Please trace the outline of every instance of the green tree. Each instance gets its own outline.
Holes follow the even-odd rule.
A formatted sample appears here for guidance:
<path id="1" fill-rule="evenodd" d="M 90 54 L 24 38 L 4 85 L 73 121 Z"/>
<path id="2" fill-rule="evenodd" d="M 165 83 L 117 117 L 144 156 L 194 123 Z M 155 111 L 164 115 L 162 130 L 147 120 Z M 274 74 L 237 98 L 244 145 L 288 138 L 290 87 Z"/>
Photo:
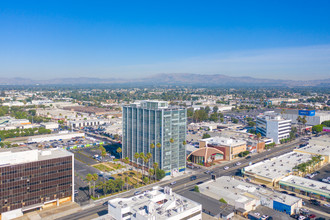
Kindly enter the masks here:
<path id="1" fill-rule="evenodd" d="M 312 127 L 312 131 L 316 133 L 319 133 L 323 131 L 323 126 L 321 123 L 320 125 L 316 125 Z"/>
<path id="2" fill-rule="evenodd" d="M 119 149 L 118 147 L 116 151 L 118 152 L 116 153 L 119 153 L 121 159 L 121 156 L 122 150 L 119 146 Z"/>
<path id="3" fill-rule="evenodd" d="M 219 201 L 223 203 L 227 204 L 226 200 L 222 198 L 219 200 Z"/>
<path id="4" fill-rule="evenodd" d="M 98 174 L 94 173 L 92 176 L 93 186 L 93 195 L 95 198 L 95 188 L 96 182 L 98 179 Z"/>
<path id="5" fill-rule="evenodd" d="M 156 169 L 156 176 L 157 180 L 160 180 L 165 177 L 165 171 L 160 169 Z"/>
<path id="6" fill-rule="evenodd" d="M 207 133 L 204 133 L 202 137 L 202 139 L 209 138 L 212 136 Z"/>
<path id="7" fill-rule="evenodd" d="M 216 113 L 218 112 L 218 107 L 216 106 L 213 107 L 213 112 Z"/>
<path id="8" fill-rule="evenodd" d="M 326 127 L 330 127 L 330 120 L 326 121 L 322 121 L 324 122 L 320 123 Z"/>
<path id="9" fill-rule="evenodd" d="M 89 187 L 89 196 L 91 196 L 91 183 L 93 179 L 93 175 L 89 173 L 86 175 L 86 179 L 88 183 Z"/>
<path id="10" fill-rule="evenodd" d="M 194 187 L 194 191 L 199 193 L 200 191 L 199 192 L 199 188 L 196 184 Z"/>

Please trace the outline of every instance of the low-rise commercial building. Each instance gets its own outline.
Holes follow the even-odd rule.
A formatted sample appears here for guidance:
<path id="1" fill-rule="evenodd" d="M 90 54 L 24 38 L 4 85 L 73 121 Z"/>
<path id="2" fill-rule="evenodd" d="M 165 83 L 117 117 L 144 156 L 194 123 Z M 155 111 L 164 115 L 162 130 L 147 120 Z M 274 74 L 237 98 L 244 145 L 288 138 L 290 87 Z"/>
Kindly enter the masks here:
<path id="1" fill-rule="evenodd" d="M 268 111 L 261 115 L 257 116 L 256 125 L 256 133 L 260 133 L 263 136 L 268 137 L 273 139 L 276 144 L 280 144 L 280 140 L 285 139 L 290 137 L 291 127 L 291 120 L 286 120 L 282 118 L 279 114 L 275 113 L 272 111 Z"/>
<path id="2" fill-rule="evenodd" d="M 297 120 L 299 116 L 301 117 L 305 117 L 307 122 L 306 121 L 306 125 L 310 125 L 312 126 L 320 124 L 324 121 L 330 120 L 330 112 L 328 111 L 322 111 L 308 110 L 288 109 L 275 109 L 275 112 L 281 114 L 284 119 L 291 120 L 291 121 L 293 124 L 297 124 L 298 122 Z"/>
<path id="3" fill-rule="evenodd" d="M 74 201 L 74 177 L 73 173 L 74 169 L 74 155 L 65 150 L 59 149 L 40 150 L 33 148 L 21 147 L 6 149 L 0 149 L 0 219 L 4 220 L 11 219 L 21 216 L 26 212 L 41 209 L 53 205 L 58 205 L 64 202 L 70 201 Z"/>
<path id="4" fill-rule="evenodd" d="M 305 178 L 292 175 L 286 177 L 279 181 L 280 188 L 299 194 L 310 197 L 310 198 L 314 198 L 330 202 L 330 184 Z"/>
<path id="5" fill-rule="evenodd" d="M 287 176 L 294 173 L 293 168 L 299 164 L 306 162 L 311 159 L 312 156 L 309 154 L 294 152 L 289 152 L 291 153 L 284 154 L 278 157 L 276 157 L 263 161 L 257 163 L 243 168 L 243 174 L 248 177 L 252 180 L 257 182 L 263 184 L 271 186 L 278 186 L 278 181 Z"/>
<path id="6" fill-rule="evenodd" d="M 73 128 L 79 128 L 86 127 L 99 126 L 104 124 L 105 123 L 104 120 L 96 119 L 90 119 L 86 120 L 81 120 L 69 121 L 69 126 Z"/>
<path id="7" fill-rule="evenodd" d="M 243 213 L 256 209 L 260 205 L 268 207 L 278 211 L 288 213 L 286 214 L 291 214 L 295 213 L 296 209 L 302 207 L 302 199 L 292 196 L 284 194 L 261 187 L 227 176 L 223 176 L 218 178 L 214 181 L 212 180 L 199 185 L 199 191 L 203 194 L 217 200 L 223 199 L 229 204 L 234 206 L 236 210 L 242 210 Z"/>
<path id="8" fill-rule="evenodd" d="M 46 129 L 55 130 L 57 130 L 59 128 L 59 124 L 54 122 L 47 122 L 39 124 Z"/>
<path id="9" fill-rule="evenodd" d="M 238 156 L 238 154 L 242 152 L 247 150 L 247 145 L 246 147 L 247 142 L 243 140 L 233 139 L 234 138 L 216 137 L 210 137 L 212 138 L 201 139 L 199 142 L 199 147 L 201 148 L 206 147 L 210 147 L 215 148 L 222 152 L 223 152 L 223 159 L 226 160 L 231 160 Z"/>
<path id="10" fill-rule="evenodd" d="M 139 220 L 148 220 L 152 219 L 163 220 L 175 220 L 179 219 L 192 220 L 202 220 L 202 205 L 198 203 L 174 193 L 173 193 L 171 188 L 167 187 L 163 188 L 156 186 L 150 191 L 146 193 L 138 195 L 128 198 L 116 198 L 108 201 L 108 215 L 109 219 L 120 220 L 124 219 Z"/>
<path id="11" fill-rule="evenodd" d="M 44 135 L 40 135 L 29 137 L 28 142 L 31 143 L 36 143 L 49 141 L 66 140 L 74 138 L 85 137 L 85 133 L 75 132 L 70 132 L 64 133 L 66 132 L 62 132 L 60 133 L 50 134 Z"/>

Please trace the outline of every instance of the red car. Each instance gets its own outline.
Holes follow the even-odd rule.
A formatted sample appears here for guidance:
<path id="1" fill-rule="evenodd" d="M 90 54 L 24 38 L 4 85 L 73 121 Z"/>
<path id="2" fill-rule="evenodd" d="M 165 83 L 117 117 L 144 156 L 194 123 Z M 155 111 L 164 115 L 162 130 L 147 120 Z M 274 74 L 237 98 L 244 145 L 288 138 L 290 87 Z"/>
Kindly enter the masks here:
<path id="1" fill-rule="evenodd" d="M 309 218 L 311 218 L 311 219 L 316 217 L 316 215 L 315 214 L 311 214 L 310 213 Z"/>

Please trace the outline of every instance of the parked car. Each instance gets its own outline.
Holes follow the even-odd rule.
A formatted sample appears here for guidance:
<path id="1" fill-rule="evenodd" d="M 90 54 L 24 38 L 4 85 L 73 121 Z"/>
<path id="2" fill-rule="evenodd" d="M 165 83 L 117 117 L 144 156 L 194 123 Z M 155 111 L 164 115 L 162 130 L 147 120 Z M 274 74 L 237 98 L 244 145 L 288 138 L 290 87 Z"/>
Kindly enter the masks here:
<path id="1" fill-rule="evenodd" d="M 176 181 L 172 182 L 171 181 L 170 185 L 175 185 L 176 183 Z"/>
<path id="2" fill-rule="evenodd" d="M 322 204 L 320 202 L 314 199 L 312 199 L 311 198 L 310 203 L 316 206 L 320 206 Z"/>
<path id="3" fill-rule="evenodd" d="M 141 191 L 137 191 L 133 194 L 136 195 L 142 194 L 141 193 Z"/>
<path id="4" fill-rule="evenodd" d="M 242 164 L 240 162 L 236 162 L 235 165 L 238 166 Z"/>
<path id="5" fill-rule="evenodd" d="M 316 216 L 315 214 L 314 214 L 310 214 L 308 217 L 312 219 L 317 217 Z"/>
<path id="6" fill-rule="evenodd" d="M 225 166 L 224 169 L 225 170 L 229 169 L 229 167 L 227 166 Z"/>
<path id="7" fill-rule="evenodd" d="M 197 176 L 193 175 L 195 176 L 191 176 L 190 179 L 192 181 L 197 179 Z"/>

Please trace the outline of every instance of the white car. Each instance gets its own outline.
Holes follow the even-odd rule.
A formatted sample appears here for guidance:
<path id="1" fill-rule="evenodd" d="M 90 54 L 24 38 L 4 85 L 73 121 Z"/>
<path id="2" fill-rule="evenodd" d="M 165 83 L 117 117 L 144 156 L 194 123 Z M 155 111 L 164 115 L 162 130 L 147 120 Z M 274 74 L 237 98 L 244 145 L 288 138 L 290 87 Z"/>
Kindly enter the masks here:
<path id="1" fill-rule="evenodd" d="M 298 220 L 304 220 L 306 217 L 302 215 L 300 216 L 299 216 Z"/>
<path id="2" fill-rule="evenodd" d="M 227 166 L 225 166 L 224 169 L 225 170 L 229 169 L 229 167 Z"/>
<path id="3" fill-rule="evenodd" d="M 170 185 L 175 185 L 176 183 L 176 181 L 172 182 L 171 181 Z"/>
<path id="4" fill-rule="evenodd" d="M 242 163 L 238 162 L 234 165 L 238 166 L 241 165 L 241 164 Z"/>
<path id="5" fill-rule="evenodd" d="M 330 208 L 330 203 L 326 203 L 328 204 L 324 204 L 324 206 Z"/>

